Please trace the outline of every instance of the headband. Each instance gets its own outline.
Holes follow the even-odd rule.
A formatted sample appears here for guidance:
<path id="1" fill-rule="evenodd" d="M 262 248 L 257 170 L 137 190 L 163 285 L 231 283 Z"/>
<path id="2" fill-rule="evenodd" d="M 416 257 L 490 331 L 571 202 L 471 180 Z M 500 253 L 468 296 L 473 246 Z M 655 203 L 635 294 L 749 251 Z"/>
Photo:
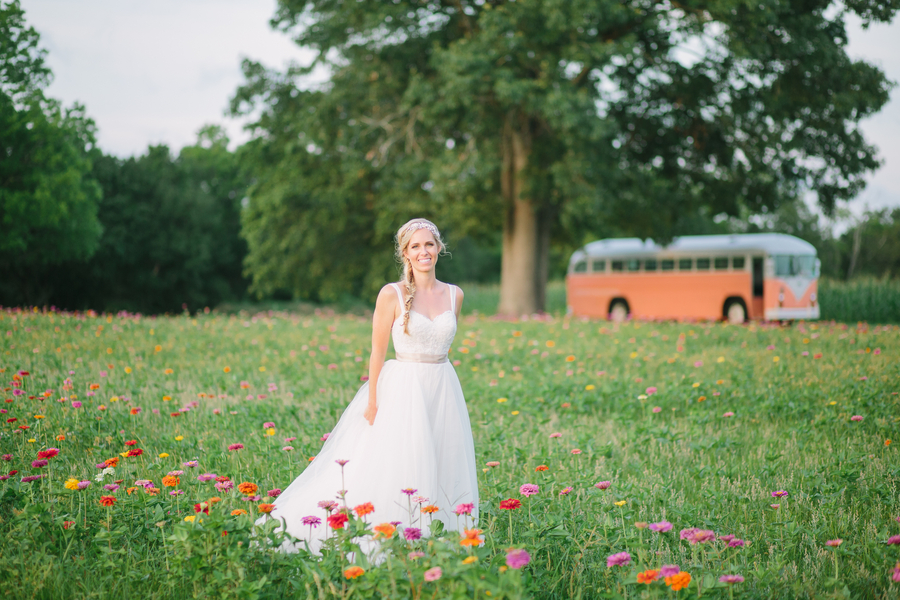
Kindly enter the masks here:
<path id="1" fill-rule="evenodd" d="M 421 229 L 426 229 L 432 233 L 437 240 L 440 234 L 435 226 L 429 223 L 421 222 L 417 222 L 412 224 L 407 227 L 405 232 L 408 233 Z"/>

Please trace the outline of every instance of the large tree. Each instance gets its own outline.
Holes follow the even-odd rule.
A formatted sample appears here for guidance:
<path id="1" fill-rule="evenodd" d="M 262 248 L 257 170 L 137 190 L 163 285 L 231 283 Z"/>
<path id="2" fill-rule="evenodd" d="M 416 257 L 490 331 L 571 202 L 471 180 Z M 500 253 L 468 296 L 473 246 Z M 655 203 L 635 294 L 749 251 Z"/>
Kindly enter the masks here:
<path id="1" fill-rule="evenodd" d="M 244 221 L 247 231 L 269 231 L 279 238 L 249 237 L 248 270 L 258 291 L 283 287 L 305 294 L 329 281 L 347 289 L 365 289 L 384 260 L 368 252 L 346 272 L 329 234 L 349 235 L 367 249 L 383 244 L 403 216 L 438 216 L 458 234 L 503 229 L 500 313 L 519 315 L 543 308 L 549 244 L 614 224 L 617 231 L 668 240 L 696 211 L 732 215 L 772 210 L 812 190 L 826 211 L 860 191 L 864 174 L 878 166 L 875 151 L 863 138 L 857 123 L 887 102 L 889 83 L 877 67 L 847 57 L 846 16 L 856 14 L 866 23 L 891 20 L 898 3 L 876 2 L 699 0 L 686 2 L 639 0 L 281 0 L 273 24 L 318 53 L 314 66 L 275 73 L 246 62 L 247 81 L 232 103 L 235 113 L 258 111 L 255 146 L 260 178 Z M 321 63 L 333 73 L 326 86 L 303 89 L 304 76 Z M 295 270 L 314 258 L 317 267 L 302 277 Z M 291 273 L 283 271 L 285 253 L 297 256 Z"/>
<path id="2" fill-rule="evenodd" d="M 0 227 L 0 303 L 40 303 L 47 298 L 46 289 L 35 275 L 48 266 L 68 260 L 85 260 L 96 250 L 101 232 L 97 213 L 101 190 L 91 173 L 92 161 L 98 154 L 94 144 L 94 125 L 79 105 L 67 110 L 43 93 L 51 75 L 44 63 L 44 51 L 38 47 L 38 33 L 25 23 L 24 14 L 17 1 L 6 3 L 0 1 Z"/>

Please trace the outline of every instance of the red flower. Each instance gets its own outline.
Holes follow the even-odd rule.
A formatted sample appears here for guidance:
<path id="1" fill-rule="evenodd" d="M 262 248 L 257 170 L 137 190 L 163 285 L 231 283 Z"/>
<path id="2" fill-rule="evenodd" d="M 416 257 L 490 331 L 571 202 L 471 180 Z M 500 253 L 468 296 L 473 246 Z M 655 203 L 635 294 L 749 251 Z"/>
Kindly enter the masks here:
<path id="1" fill-rule="evenodd" d="M 342 529 L 349 520 L 348 516 L 342 512 L 338 512 L 328 517 L 328 524 L 334 529 Z"/>
<path id="2" fill-rule="evenodd" d="M 128 457 L 133 457 L 142 455 L 143 451 L 143 450 L 139 448 L 135 448 L 128 451 L 127 454 Z"/>
<path id="3" fill-rule="evenodd" d="M 14 418 L 8 418 L 6 422 L 9 423 L 13 423 L 18 421 L 18 419 L 13 417 Z"/>
<path id="4" fill-rule="evenodd" d="M 198 503 L 194 505 L 194 509 L 196 513 L 198 513 L 202 512 L 206 514 L 209 514 L 209 506 L 207 502 L 201 502 L 203 503 Z"/>
<path id="5" fill-rule="evenodd" d="M 500 508 L 506 510 L 514 510 L 520 508 L 522 504 L 518 499 L 513 499 L 511 498 L 506 500 L 501 501 Z"/>
<path id="6" fill-rule="evenodd" d="M 68 521 L 64 521 L 63 526 L 64 529 L 68 529 L 75 525 L 75 521 L 71 521 L 67 520 Z"/>
<path id="7" fill-rule="evenodd" d="M 20 471 L 16 470 L 12 470 L 7 474 L 11 477 L 15 475 Z"/>
<path id="8" fill-rule="evenodd" d="M 20 425 L 18 429 L 25 430 L 29 429 L 29 426 L 25 425 Z"/>
<path id="9" fill-rule="evenodd" d="M 128 440 L 130 441 L 126 441 L 123 443 L 127 446 L 133 446 L 137 444 L 137 441 L 135 440 Z"/>
<path id="10" fill-rule="evenodd" d="M 182 414 L 179 412 L 173 412 L 169 414 L 171 415 L 170 416 L 174 417 L 178 417 Z"/>
<path id="11" fill-rule="evenodd" d="M 59 454 L 59 450 L 55 448 L 50 448 L 43 451 L 39 451 L 37 455 L 39 459 L 45 459 L 54 457 Z"/>
<path id="12" fill-rule="evenodd" d="M 229 477 L 225 476 L 217 476 L 215 479 L 216 482 L 220 482 L 229 481 Z"/>

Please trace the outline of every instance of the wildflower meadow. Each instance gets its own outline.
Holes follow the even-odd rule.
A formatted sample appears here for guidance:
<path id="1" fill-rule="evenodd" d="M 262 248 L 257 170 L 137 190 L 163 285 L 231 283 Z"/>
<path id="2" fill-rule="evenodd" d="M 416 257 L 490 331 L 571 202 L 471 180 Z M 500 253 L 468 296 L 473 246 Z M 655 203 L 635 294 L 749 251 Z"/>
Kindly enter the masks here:
<path id="1" fill-rule="evenodd" d="M 480 502 L 477 522 L 471 504 L 454 507 L 462 532 L 448 532 L 430 517 L 435 509 L 412 482 L 396 496 L 410 507 L 410 523 L 370 523 L 371 505 L 343 506 L 338 489 L 323 494 L 321 511 L 303 519 L 311 533 L 329 531 L 322 555 L 280 553 L 273 519 L 256 526 L 280 492 L 309 464 L 366 375 L 371 329 L 369 318 L 322 311 L 311 314 L 276 312 L 157 317 L 63 313 L 35 310 L 0 311 L 0 380 L 3 390 L 0 448 L 0 596 L 14 598 L 688 598 L 898 598 L 900 592 L 900 326 L 828 322 L 780 324 L 608 322 L 554 317 L 512 322 L 471 315 L 462 318 L 451 355 L 467 397 L 479 466 Z"/>

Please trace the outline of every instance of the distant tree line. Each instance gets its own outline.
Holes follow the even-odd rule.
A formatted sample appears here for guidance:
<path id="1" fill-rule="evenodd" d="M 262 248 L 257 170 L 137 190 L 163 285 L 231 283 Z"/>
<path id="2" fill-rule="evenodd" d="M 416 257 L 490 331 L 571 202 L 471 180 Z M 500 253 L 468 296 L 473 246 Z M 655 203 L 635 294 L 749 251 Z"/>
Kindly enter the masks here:
<path id="1" fill-rule="evenodd" d="M 670 91 L 662 83 L 643 82 L 627 69 L 616 76 L 631 86 L 645 112 L 636 116 L 624 99 L 611 107 L 611 118 L 598 125 L 588 113 L 596 98 L 581 85 L 587 71 L 569 73 L 578 62 L 550 74 L 546 60 L 494 69 L 480 60 L 499 51 L 483 28 L 494 28 L 526 55 L 567 51 L 567 35 L 582 36 L 559 6 L 545 16 L 555 24 L 544 44 L 530 49 L 510 31 L 541 26 L 525 8 L 491 1 L 463 14 L 442 4 L 443 26 L 399 44 L 374 43 L 364 46 L 343 37 L 345 19 L 398 24 L 396 2 L 327 17 L 303 34 L 319 48 L 340 50 L 349 62 L 336 71 L 329 91 L 303 91 L 293 81 L 304 69 L 278 74 L 246 62 L 246 81 L 232 101 L 234 115 L 259 109 L 252 140 L 232 151 L 221 127 L 204 126 L 194 144 L 175 152 L 164 146 L 151 146 L 142 155 L 124 159 L 103 154 L 96 146 L 96 128 L 82 106 L 66 108 L 43 93 L 51 78 L 37 32 L 27 25 L 18 0 L 0 4 L 0 305 L 55 305 L 62 308 L 144 312 L 192 311 L 230 301 L 271 298 L 332 302 L 348 296 L 370 301 L 382 283 L 396 277 L 391 234 L 412 215 L 436 218 L 452 253 L 439 262 L 439 277 L 453 282 L 499 282 L 511 239 L 505 219 L 534 210 L 537 254 L 527 278 L 562 278 L 571 251 L 596 238 L 638 235 L 667 240 L 676 235 L 780 230 L 808 240 L 818 249 L 824 275 L 839 279 L 859 276 L 900 277 L 900 209 L 868 212 L 835 237 L 832 220 L 814 214 L 796 199 L 799 179 L 822 176 L 818 189 L 826 211 L 862 187 L 860 176 L 877 165 L 873 151 L 855 130 L 844 140 L 845 128 L 884 104 L 887 86 L 880 71 L 863 63 L 846 63 L 841 43 L 830 49 L 837 65 L 828 77 L 808 74 L 812 86 L 865 79 L 858 95 L 843 98 L 856 108 L 842 116 L 816 104 L 834 120 L 818 124 L 857 152 L 843 152 L 844 187 L 830 187 L 826 171 L 789 173 L 795 164 L 766 165 L 707 172 L 704 161 L 735 160 L 726 147 L 733 132 L 708 130 L 700 107 L 689 123 L 672 123 L 650 106 L 706 102 L 689 88 L 711 74 L 664 62 L 683 82 Z M 650 15 L 633 22 L 623 13 L 623 27 L 634 27 L 639 43 L 626 36 L 610 48 L 633 60 L 641 46 L 659 44 Z M 473 107 L 446 96 L 458 85 L 497 107 Z M 297 26 L 297 8 L 283 2 L 276 19 L 285 28 Z M 802 88 L 792 89 L 795 97 L 778 109 L 790 112 L 807 100 Z M 433 44 L 442 45 L 447 65 L 434 65 L 428 55 Z M 528 94 L 541 99 L 540 118 L 525 114 Z M 491 138 L 494 117 L 516 129 Z M 776 91 L 760 90 L 756 110 Z M 867 16 L 868 20 L 888 20 L 893 10 Z M 475 110 L 478 126 L 470 131 L 466 115 Z M 477 67 L 480 82 L 466 79 L 466 71 Z M 714 146 L 681 160 L 711 139 Z M 762 159 L 767 150 L 762 144 L 749 159 Z M 546 90 L 572 84 L 557 96 Z M 682 134 L 693 130 L 686 151 Z M 687 19 L 688 32 L 703 25 Z M 509 54 L 490 64 L 509 64 Z M 546 87 L 532 77 L 544 72 Z M 803 152 L 817 154 L 812 141 Z M 544 199 L 523 201 L 530 194 Z"/>

